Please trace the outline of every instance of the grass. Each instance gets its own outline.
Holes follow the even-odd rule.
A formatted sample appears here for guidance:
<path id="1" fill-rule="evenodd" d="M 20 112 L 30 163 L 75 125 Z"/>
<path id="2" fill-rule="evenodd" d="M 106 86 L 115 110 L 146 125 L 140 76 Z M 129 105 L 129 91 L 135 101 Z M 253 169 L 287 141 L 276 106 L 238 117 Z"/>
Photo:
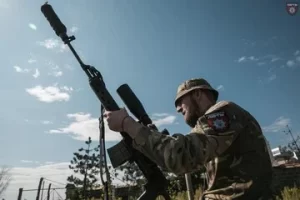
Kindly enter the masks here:
<path id="1" fill-rule="evenodd" d="M 276 199 L 277 200 L 300 200 L 300 188 L 295 187 L 291 188 L 285 187 L 281 192 L 281 196 L 277 196 Z"/>
<path id="2" fill-rule="evenodd" d="M 294 187 L 288 188 L 290 187 L 285 187 L 281 192 L 279 196 L 276 196 L 276 200 L 300 200 L 300 187 Z M 178 195 L 173 195 L 171 198 L 171 200 L 189 200 L 187 192 L 183 191 L 178 193 L 176 194 Z M 199 200 L 202 193 L 202 191 L 201 189 L 197 189 L 195 192 L 194 199 L 192 200 Z M 164 200 L 164 198 L 162 197 L 157 197 L 156 200 Z M 137 198 L 130 197 L 129 200 L 133 200 Z M 122 199 L 120 198 L 118 198 L 118 200 Z"/>
<path id="3" fill-rule="evenodd" d="M 280 196 L 276 196 L 276 200 L 300 200 L 300 188 L 295 187 L 289 188 L 290 187 L 285 187 L 281 192 Z M 188 196 L 187 192 L 184 191 L 179 193 L 175 196 L 172 196 L 171 199 L 174 200 L 188 200 Z M 203 190 L 199 189 L 195 191 L 194 200 L 199 200 L 200 197 L 202 193 L 202 191 Z M 164 198 L 159 197 L 155 200 L 164 200 Z"/>

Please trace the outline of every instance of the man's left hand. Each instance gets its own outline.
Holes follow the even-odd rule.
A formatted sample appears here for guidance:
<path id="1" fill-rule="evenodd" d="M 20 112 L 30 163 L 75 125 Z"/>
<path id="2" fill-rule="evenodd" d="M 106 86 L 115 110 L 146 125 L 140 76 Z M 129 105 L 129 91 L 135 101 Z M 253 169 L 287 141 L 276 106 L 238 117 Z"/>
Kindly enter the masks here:
<path id="1" fill-rule="evenodd" d="M 120 132 L 124 131 L 123 128 L 123 122 L 125 118 L 129 117 L 129 116 L 125 108 L 123 108 L 117 111 L 105 111 L 103 116 L 107 119 L 108 126 L 110 129 L 111 130 L 116 132 Z"/>

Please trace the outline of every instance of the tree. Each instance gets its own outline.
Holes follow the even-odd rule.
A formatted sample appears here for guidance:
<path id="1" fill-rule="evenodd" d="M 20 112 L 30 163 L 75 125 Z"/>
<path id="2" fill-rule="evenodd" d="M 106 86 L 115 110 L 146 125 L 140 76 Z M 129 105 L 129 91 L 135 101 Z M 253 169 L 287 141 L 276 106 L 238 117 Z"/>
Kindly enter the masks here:
<path id="1" fill-rule="evenodd" d="M 300 154 L 300 146 L 299 148 L 300 144 L 299 142 L 300 140 L 300 136 L 298 136 L 295 138 L 291 130 L 287 124 L 286 128 L 287 126 L 287 130 L 283 131 L 286 134 L 291 136 L 292 140 L 293 141 L 289 142 L 287 146 L 291 151 L 297 153 L 295 154 Z"/>
<path id="2" fill-rule="evenodd" d="M 125 183 L 131 185 L 135 185 L 139 186 L 139 190 L 137 192 L 136 190 L 132 193 L 130 194 L 133 195 L 128 198 L 131 199 L 136 199 L 141 195 L 142 191 L 142 187 L 146 182 L 142 172 L 138 167 L 135 162 L 127 162 L 113 170 L 114 178 L 124 182 Z M 134 188 L 127 185 L 129 191 Z M 121 173 L 122 175 L 123 176 L 119 177 Z"/>
<path id="3" fill-rule="evenodd" d="M 78 152 L 73 153 L 74 155 L 73 159 L 70 162 L 69 168 L 73 170 L 75 174 L 68 177 L 67 180 L 68 182 L 72 183 L 77 187 L 79 192 L 78 195 L 82 197 L 85 199 L 90 196 L 88 191 L 87 193 L 87 191 L 99 186 L 99 184 L 97 184 L 98 179 L 96 177 L 100 172 L 100 159 L 99 150 L 100 146 L 95 147 L 91 147 L 92 139 L 89 137 L 87 141 L 85 141 L 86 146 L 87 145 L 86 149 L 82 148 L 78 149 Z"/>
<path id="4" fill-rule="evenodd" d="M 11 169 L 5 166 L 2 166 L 0 170 L 0 197 L 2 196 L 4 192 L 7 188 L 9 185 L 11 180 L 11 176 L 10 171 Z"/>
<path id="5" fill-rule="evenodd" d="M 145 179 L 142 172 L 136 164 L 135 162 L 129 163 L 131 162 L 127 162 L 116 169 L 123 172 L 122 181 L 127 182 L 131 183 L 129 184 L 140 185 L 145 183 Z M 119 174 L 117 173 L 116 175 L 118 176 Z"/>

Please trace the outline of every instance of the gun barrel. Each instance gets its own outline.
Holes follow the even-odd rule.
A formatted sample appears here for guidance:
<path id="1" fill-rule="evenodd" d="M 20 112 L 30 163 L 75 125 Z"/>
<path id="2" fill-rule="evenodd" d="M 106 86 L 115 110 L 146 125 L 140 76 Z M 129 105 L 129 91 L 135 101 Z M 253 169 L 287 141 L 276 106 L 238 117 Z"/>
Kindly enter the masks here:
<path id="1" fill-rule="evenodd" d="M 55 32 L 57 36 L 61 37 L 61 36 L 66 34 L 67 30 L 65 26 L 60 20 L 58 16 L 56 14 L 51 5 L 50 5 L 46 2 L 45 4 L 41 6 L 41 11 L 49 22 L 51 26 Z"/>
<path id="2" fill-rule="evenodd" d="M 128 84 L 122 84 L 117 90 L 117 92 L 132 114 L 141 122 L 145 125 L 152 124 L 152 121 L 145 110 L 144 106 L 131 89 Z"/>

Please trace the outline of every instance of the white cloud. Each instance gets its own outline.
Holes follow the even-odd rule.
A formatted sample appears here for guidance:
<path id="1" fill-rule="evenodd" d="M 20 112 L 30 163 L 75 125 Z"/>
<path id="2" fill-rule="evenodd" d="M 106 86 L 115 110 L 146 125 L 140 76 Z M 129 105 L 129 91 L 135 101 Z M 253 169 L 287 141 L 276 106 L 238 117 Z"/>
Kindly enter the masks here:
<path id="1" fill-rule="evenodd" d="M 155 113 L 151 115 L 153 116 L 152 117 L 156 118 L 159 117 L 165 117 L 170 115 L 167 113 Z"/>
<path id="2" fill-rule="evenodd" d="M 292 67 L 295 66 L 295 61 L 291 60 L 288 60 L 286 64 L 288 67 Z"/>
<path id="3" fill-rule="evenodd" d="M 26 73 L 30 72 L 30 70 L 26 68 L 22 68 L 18 66 L 13 66 L 13 68 L 14 68 L 16 72 L 22 73 Z"/>
<path id="4" fill-rule="evenodd" d="M 259 59 L 253 56 L 245 57 L 247 56 L 243 56 L 241 57 L 237 60 L 239 63 L 249 61 L 258 61 Z"/>
<path id="5" fill-rule="evenodd" d="M 68 48 L 66 47 L 68 46 L 62 43 L 59 48 L 60 53 L 61 52 L 63 52 L 67 51 Z"/>
<path id="6" fill-rule="evenodd" d="M 63 72 L 61 71 L 56 71 L 50 74 L 54 76 L 56 77 L 59 77 L 63 75 Z"/>
<path id="7" fill-rule="evenodd" d="M 22 163 L 31 163 L 33 161 L 27 160 L 21 160 Z"/>
<path id="8" fill-rule="evenodd" d="M 45 163 L 46 165 L 50 164 L 54 164 L 55 162 L 50 161 L 46 161 Z"/>
<path id="9" fill-rule="evenodd" d="M 219 87 L 218 85 L 216 89 L 220 91 L 224 91 L 225 89 L 223 85 L 219 85 Z"/>
<path id="10" fill-rule="evenodd" d="M 67 117 L 73 121 L 68 125 L 68 126 L 49 131 L 49 133 L 62 134 L 70 134 L 73 139 L 86 141 L 89 136 L 93 140 L 99 141 L 99 123 L 98 118 L 93 118 L 88 112 L 87 114 L 83 113 L 75 113 L 73 114 L 68 114 Z M 118 141 L 121 139 L 121 135 L 119 133 L 111 131 L 108 127 L 106 120 L 105 122 L 105 132 L 106 141 Z"/>
<path id="11" fill-rule="evenodd" d="M 299 63 L 300 65 L 300 51 L 299 50 L 295 51 L 293 55 L 296 56 L 290 59 L 285 63 L 287 64 L 281 67 L 283 68 L 287 67 L 286 66 L 290 68 L 294 68 L 298 66 L 300 66 Z"/>
<path id="12" fill-rule="evenodd" d="M 44 164 L 39 166 L 31 167 L 14 167 L 11 172 L 13 180 L 11 182 L 9 186 L 4 194 L 4 199 L 17 199 L 19 188 L 24 188 L 24 190 L 29 189 L 37 188 L 37 186 L 41 177 L 44 177 L 45 182 L 44 187 L 47 188 L 50 182 L 52 184 L 52 188 L 55 187 L 61 188 L 65 187 L 67 177 L 74 173 L 69 169 L 69 162 L 64 162 L 58 163 L 48 162 L 48 164 Z M 24 191 L 22 197 L 24 199 L 32 200 L 36 198 L 36 191 L 32 192 Z M 126 184 L 117 179 L 115 179 L 112 181 L 114 185 L 122 185 Z M 56 190 L 64 200 L 65 196 L 65 190 Z M 47 192 L 43 191 L 43 195 L 46 196 Z M 110 174 L 113 176 L 113 173 Z"/>
<path id="13" fill-rule="evenodd" d="M 38 42 L 39 45 L 43 46 L 48 49 L 52 49 L 58 47 L 60 42 L 58 39 L 48 39 L 44 40 L 46 41 Z"/>
<path id="14" fill-rule="evenodd" d="M 14 68 L 16 72 L 21 73 L 28 73 L 33 70 L 26 68 L 22 68 L 18 66 L 13 66 L 13 68 Z M 34 73 L 31 75 L 35 78 L 38 78 L 40 75 L 40 73 L 38 69 L 35 69 Z"/>
<path id="15" fill-rule="evenodd" d="M 151 120 L 152 118 L 153 124 L 154 124 L 158 127 L 165 126 L 163 125 L 168 125 L 175 124 L 176 116 L 172 115 L 171 115 L 168 113 L 155 113 L 150 116 Z"/>
<path id="16" fill-rule="evenodd" d="M 166 116 L 162 118 L 153 120 L 153 124 L 154 124 L 158 127 L 165 125 L 170 125 L 174 123 L 176 119 L 176 116 L 170 115 L 168 116 Z"/>
<path id="17" fill-rule="evenodd" d="M 31 88 L 27 88 L 26 91 L 26 92 L 35 97 L 40 101 L 44 102 L 49 103 L 56 101 L 69 101 L 70 97 L 70 91 L 68 91 L 64 89 L 60 89 L 59 87 L 55 86 L 50 86 L 44 87 L 40 85 L 38 85 L 36 86 Z"/>
<path id="18" fill-rule="evenodd" d="M 63 72 L 61 71 L 59 66 L 51 62 L 48 63 L 48 64 L 51 68 L 52 71 L 49 73 L 47 74 L 55 77 L 59 77 L 63 75 Z"/>
<path id="19" fill-rule="evenodd" d="M 279 57 L 275 55 L 268 55 L 259 57 L 251 56 L 243 56 L 238 59 L 237 62 L 241 63 L 242 62 L 246 62 L 250 61 L 255 62 L 260 66 L 264 65 L 268 63 L 276 62 L 276 61 L 280 60 L 280 57 Z"/>
<path id="20" fill-rule="evenodd" d="M 19 188 L 29 189 L 36 188 L 38 184 L 41 177 L 44 177 L 57 182 L 66 183 L 66 178 L 72 173 L 68 167 L 69 163 L 58 163 L 50 165 L 45 165 L 34 167 L 16 167 L 11 170 L 13 180 L 11 182 L 5 193 L 5 199 L 17 199 L 18 193 Z M 23 191 L 22 199 L 35 199 L 36 195 L 36 192 L 27 192 Z M 62 197 L 65 197 L 65 190 L 56 190 Z M 52 183 L 53 187 L 63 187 L 65 186 L 60 184 Z M 50 182 L 46 180 L 45 183 L 46 188 Z"/>
<path id="21" fill-rule="evenodd" d="M 271 74 L 273 75 L 269 76 L 268 80 L 271 81 L 275 80 L 277 78 L 276 74 Z"/>
<path id="22" fill-rule="evenodd" d="M 253 56 L 250 56 L 248 59 L 252 61 L 259 60 Z"/>
<path id="23" fill-rule="evenodd" d="M 60 87 L 61 90 L 69 91 L 73 91 L 74 89 L 71 87 L 65 86 Z"/>
<path id="24" fill-rule="evenodd" d="M 242 62 L 246 61 L 246 57 L 244 56 L 240 58 L 239 57 L 238 62 Z"/>
<path id="25" fill-rule="evenodd" d="M 277 132 L 282 131 L 285 127 L 291 123 L 291 120 L 288 118 L 286 118 L 282 116 L 278 118 L 270 125 L 263 127 L 262 128 L 264 132 Z"/>
<path id="26" fill-rule="evenodd" d="M 276 57 L 275 57 L 271 59 L 271 62 L 274 62 L 280 60 L 280 58 Z"/>
<path id="27" fill-rule="evenodd" d="M 83 140 L 85 141 L 89 136 L 93 140 L 99 141 L 99 123 L 98 118 L 94 118 L 88 113 L 75 113 L 73 114 L 68 114 L 67 117 L 72 120 L 73 120 L 69 125 L 65 127 L 52 130 L 49 131 L 49 133 L 56 134 L 70 134 L 72 138 L 76 139 L 77 140 Z M 176 117 L 168 114 L 162 113 L 164 114 L 156 114 L 153 118 L 153 123 L 158 127 L 162 126 L 163 125 L 169 125 L 174 123 L 176 118 Z M 106 136 L 105 134 L 106 140 L 107 141 L 118 141 L 121 139 L 121 135 L 119 133 L 112 131 L 108 128 L 106 120 L 104 120 L 105 128 Z"/>
<path id="28" fill-rule="evenodd" d="M 41 42 L 38 42 L 38 44 L 48 49 L 57 49 L 60 51 L 58 52 L 63 52 L 67 49 L 65 44 L 61 41 L 57 39 L 56 39 L 51 38 L 47 39 Z"/>
<path id="29" fill-rule="evenodd" d="M 21 163 L 32 163 L 39 164 L 39 161 L 25 160 L 21 160 Z"/>
<path id="30" fill-rule="evenodd" d="M 273 81 L 277 78 L 277 75 L 276 74 L 272 72 L 272 68 L 268 70 L 268 75 L 267 77 L 263 77 L 262 79 L 262 77 L 258 78 L 258 82 L 261 84 L 265 84 L 269 83 Z"/>
<path id="31" fill-rule="evenodd" d="M 37 60 L 30 58 L 28 61 L 29 65 L 30 64 L 37 62 Z"/>
<path id="32" fill-rule="evenodd" d="M 264 60 L 266 62 L 267 61 L 271 62 L 275 62 L 279 60 L 281 60 L 281 58 L 275 55 L 270 54 L 270 55 L 263 56 L 263 57 L 258 60 Z"/>
<path id="33" fill-rule="evenodd" d="M 52 124 L 53 124 L 53 122 L 46 120 L 42 121 L 41 123 L 45 125 Z"/>
<path id="34" fill-rule="evenodd" d="M 74 26 L 72 28 L 71 26 L 70 32 L 74 33 L 78 31 L 78 27 Z"/>
<path id="35" fill-rule="evenodd" d="M 38 78 L 40 75 L 40 73 L 38 69 L 35 69 L 35 73 L 33 75 L 34 78 Z"/>
<path id="36" fill-rule="evenodd" d="M 37 28 L 35 24 L 31 23 L 29 23 L 29 27 L 34 30 L 37 30 Z"/>

